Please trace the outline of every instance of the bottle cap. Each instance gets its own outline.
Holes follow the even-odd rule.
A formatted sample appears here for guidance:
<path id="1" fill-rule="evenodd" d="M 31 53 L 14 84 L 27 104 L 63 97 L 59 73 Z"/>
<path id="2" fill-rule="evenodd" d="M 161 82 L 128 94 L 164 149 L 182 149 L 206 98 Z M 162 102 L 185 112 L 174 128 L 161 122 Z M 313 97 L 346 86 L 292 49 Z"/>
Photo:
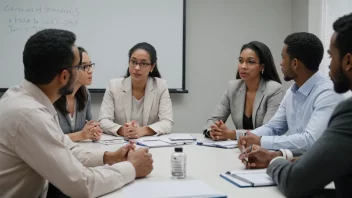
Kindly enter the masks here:
<path id="1" fill-rule="evenodd" d="M 181 147 L 175 147 L 174 151 L 175 149 L 175 152 L 182 152 L 183 150 L 183 148 Z"/>

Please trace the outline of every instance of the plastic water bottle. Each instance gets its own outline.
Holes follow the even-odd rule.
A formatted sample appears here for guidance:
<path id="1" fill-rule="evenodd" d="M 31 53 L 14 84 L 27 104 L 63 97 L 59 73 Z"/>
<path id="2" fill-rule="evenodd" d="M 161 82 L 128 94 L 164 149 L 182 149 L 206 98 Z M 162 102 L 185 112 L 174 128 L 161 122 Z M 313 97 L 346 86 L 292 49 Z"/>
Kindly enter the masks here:
<path id="1" fill-rule="evenodd" d="M 171 156 L 171 173 L 173 178 L 176 179 L 182 179 L 186 177 L 186 159 L 187 161 L 186 155 L 183 151 L 183 148 L 181 147 L 175 147 L 175 149 Z"/>

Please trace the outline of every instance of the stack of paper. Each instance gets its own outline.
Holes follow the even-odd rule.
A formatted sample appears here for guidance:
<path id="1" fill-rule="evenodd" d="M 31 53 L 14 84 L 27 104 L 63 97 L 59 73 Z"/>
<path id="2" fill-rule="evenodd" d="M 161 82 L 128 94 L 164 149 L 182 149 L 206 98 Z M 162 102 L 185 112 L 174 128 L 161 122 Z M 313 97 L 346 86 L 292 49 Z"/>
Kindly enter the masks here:
<path id="1" fill-rule="evenodd" d="M 225 141 L 215 141 L 209 140 L 207 141 L 201 142 L 197 142 L 197 145 L 206 146 L 221 148 L 230 149 L 239 147 L 238 146 L 237 141 L 233 140 Z"/>
<path id="2" fill-rule="evenodd" d="M 190 197 L 194 198 L 195 197 L 211 197 L 226 198 L 226 195 L 215 190 L 203 182 L 199 180 L 183 180 L 181 181 L 176 180 L 172 181 L 162 181 L 158 182 L 154 181 L 139 181 L 126 186 L 123 190 L 123 197 L 132 198 L 141 198 L 139 197 L 148 198 L 173 198 Z"/>
<path id="3" fill-rule="evenodd" d="M 121 144 L 126 142 L 123 137 L 118 137 L 110 135 L 104 134 L 103 134 L 100 139 L 101 140 L 95 142 L 99 143 L 104 144 L 106 145 L 115 144 Z"/>
<path id="4" fill-rule="evenodd" d="M 169 137 L 170 140 L 173 141 L 188 141 L 186 140 L 192 141 L 196 141 L 196 138 L 195 138 L 189 134 L 171 134 Z"/>

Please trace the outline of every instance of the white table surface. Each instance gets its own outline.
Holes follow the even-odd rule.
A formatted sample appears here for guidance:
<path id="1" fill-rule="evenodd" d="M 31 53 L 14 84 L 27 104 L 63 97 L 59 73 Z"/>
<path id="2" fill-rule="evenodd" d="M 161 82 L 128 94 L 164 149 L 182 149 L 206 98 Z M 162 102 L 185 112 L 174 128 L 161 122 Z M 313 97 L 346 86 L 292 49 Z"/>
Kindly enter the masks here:
<path id="1" fill-rule="evenodd" d="M 249 198 L 254 197 L 268 197 L 273 198 L 280 197 L 284 197 L 276 186 L 272 187 L 240 188 L 223 179 L 219 175 L 231 170 L 244 170 L 244 166 L 238 158 L 240 152 L 239 149 L 224 149 L 194 145 L 186 145 L 182 147 L 187 156 L 187 179 L 192 179 L 201 180 L 213 188 L 225 194 L 230 198 L 243 197 Z M 136 180 L 133 182 L 138 182 L 142 180 L 156 181 L 171 180 L 171 167 L 170 160 L 171 154 L 175 149 L 172 147 L 165 147 L 163 148 L 152 148 L 149 150 L 153 157 L 154 163 L 154 168 L 150 175 L 145 178 Z M 85 142 L 81 142 L 80 145 L 89 148 L 104 149 L 102 150 L 112 151 L 117 149 L 124 144 L 104 145 L 99 143 Z M 102 196 L 106 198 L 111 197 L 123 197 L 123 188 Z M 205 139 L 201 134 L 192 134 L 199 142 Z"/>

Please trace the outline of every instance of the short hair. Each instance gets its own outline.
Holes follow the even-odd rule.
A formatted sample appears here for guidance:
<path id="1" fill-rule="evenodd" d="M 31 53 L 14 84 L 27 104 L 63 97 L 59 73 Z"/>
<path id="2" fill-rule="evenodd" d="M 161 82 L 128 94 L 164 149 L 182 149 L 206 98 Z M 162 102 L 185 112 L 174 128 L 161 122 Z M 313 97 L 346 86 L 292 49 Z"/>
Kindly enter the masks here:
<path id="1" fill-rule="evenodd" d="M 287 52 L 290 56 L 291 60 L 292 59 L 296 58 L 297 59 L 305 65 L 305 67 L 312 71 L 317 71 L 319 70 L 319 66 L 321 62 L 323 57 L 324 51 L 323 45 L 319 38 L 313 34 L 305 32 L 296 32 L 298 33 L 289 34 L 291 35 L 287 36 L 284 42 L 287 46 Z"/>
<path id="2" fill-rule="evenodd" d="M 77 101 L 77 108 L 79 112 L 83 110 L 86 106 L 88 99 L 88 95 L 86 86 L 82 85 L 77 91 L 75 94 L 75 97 Z M 62 95 L 59 99 L 54 102 L 54 105 L 56 109 L 64 115 L 68 114 L 69 113 L 67 109 L 67 102 L 66 95 Z M 78 49 L 80 57 L 80 63 L 78 64 L 82 64 L 82 59 L 83 53 L 87 53 L 88 54 L 86 50 L 82 47 L 77 46 Z"/>
<path id="3" fill-rule="evenodd" d="M 72 66 L 74 59 L 74 54 L 72 50 L 72 46 L 74 45 L 76 38 L 75 34 L 71 32 L 66 30 L 52 29 L 47 29 L 40 31 L 30 37 L 26 43 L 24 48 L 23 55 L 24 73 L 25 79 L 35 84 L 40 85 L 49 84 L 53 80 L 55 76 L 59 73 L 65 68 Z"/>
<path id="4" fill-rule="evenodd" d="M 157 64 L 157 53 L 155 49 L 151 44 L 144 42 L 137 44 L 130 49 L 128 55 L 130 61 L 132 55 L 136 50 L 141 49 L 145 50 L 149 55 L 150 56 L 151 64 L 155 64 L 155 66 L 152 72 L 150 73 L 149 74 L 150 77 L 156 77 L 161 78 L 161 75 L 158 69 Z M 130 76 L 129 70 L 127 67 L 127 71 L 124 77 L 126 78 Z"/>
<path id="5" fill-rule="evenodd" d="M 352 13 L 345 15 L 337 19 L 333 24 L 333 28 L 337 35 L 335 43 L 335 46 L 338 48 L 339 52 L 340 59 L 341 59 L 348 53 L 352 53 Z"/>
<path id="6" fill-rule="evenodd" d="M 281 82 L 278 74 L 276 68 L 271 51 L 270 50 L 265 44 L 258 41 L 253 41 L 243 45 L 240 52 L 241 52 L 246 49 L 250 49 L 254 51 L 258 57 L 260 62 L 260 64 L 264 64 L 264 68 L 265 67 L 263 72 L 262 77 L 265 80 L 272 80 L 277 82 L 281 84 Z M 238 70 L 237 72 L 236 79 L 240 79 L 240 76 Z"/>

